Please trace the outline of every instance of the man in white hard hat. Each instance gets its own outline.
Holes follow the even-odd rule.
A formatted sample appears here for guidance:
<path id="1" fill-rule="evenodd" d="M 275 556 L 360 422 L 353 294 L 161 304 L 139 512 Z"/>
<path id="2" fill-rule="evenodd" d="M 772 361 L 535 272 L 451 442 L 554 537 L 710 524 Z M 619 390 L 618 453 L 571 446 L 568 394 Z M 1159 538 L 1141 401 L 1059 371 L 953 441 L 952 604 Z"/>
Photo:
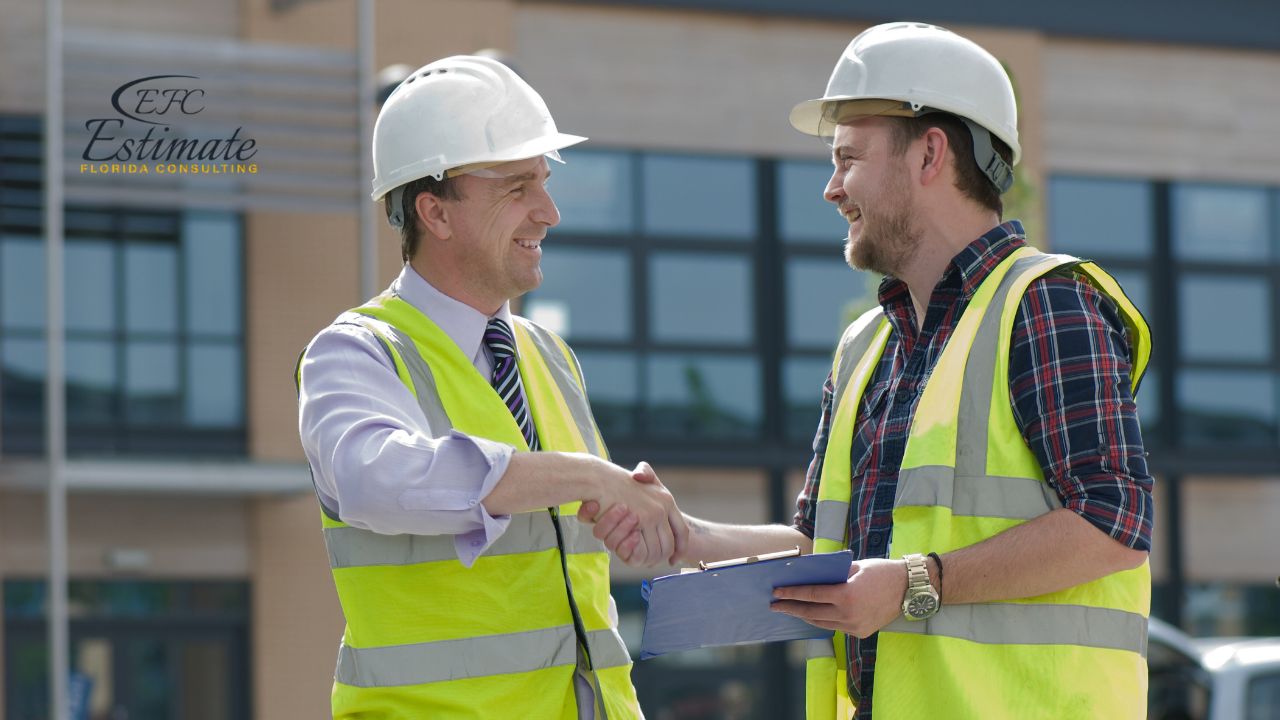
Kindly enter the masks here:
<path id="1" fill-rule="evenodd" d="M 437 718 L 633 719 L 642 716 L 629 677 L 631 658 L 617 631 L 605 548 L 575 517 L 579 501 L 628 508 L 642 539 L 641 562 L 667 561 L 685 530 L 669 494 L 658 485 L 636 483 L 632 472 L 611 464 L 587 403 L 581 369 L 564 340 L 510 311 L 508 302 L 540 285 L 542 243 L 560 215 L 545 186 L 557 151 L 586 139 L 559 132 L 541 97 L 508 67 L 488 57 L 455 56 L 432 63 L 409 75 L 387 99 L 375 126 L 373 199 L 385 201 L 389 220 L 401 232 L 404 267 L 387 291 L 339 317 L 315 337 L 299 360 L 300 434 L 314 478 L 330 562 L 347 625 L 337 662 L 332 701 L 334 717 Z"/>
<path id="2" fill-rule="evenodd" d="M 819 553 L 852 548 L 856 560 L 844 585 L 778 588 L 774 609 L 836 631 L 833 641 L 814 641 L 808 662 L 809 719 L 1145 718 L 1151 488 L 1133 396 L 1151 351 L 1148 326 L 1115 281 L 1094 264 L 1030 248 L 1017 221 L 1001 222 L 1001 194 L 1010 187 L 1020 154 L 1013 87 L 999 62 L 975 43 L 937 26 L 892 22 L 864 31 L 844 50 L 822 98 L 797 105 L 790 120 L 802 132 L 829 137 L 835 169 L 824 195 L 850 223 L 844 253 L 853 269 L 881 272 L 880 305 L 851 324 L 841 341 L 827 382 L 813 458 L 793 526 L 732 527 L 689 518 L 690 534 L 683 558 L 716 560 L 799 546 Z M 607 538 L 625 512 L 618 508 L 600 518 L 596 534 Z M 626 560 L 638 536 L 614 544 Z"/>

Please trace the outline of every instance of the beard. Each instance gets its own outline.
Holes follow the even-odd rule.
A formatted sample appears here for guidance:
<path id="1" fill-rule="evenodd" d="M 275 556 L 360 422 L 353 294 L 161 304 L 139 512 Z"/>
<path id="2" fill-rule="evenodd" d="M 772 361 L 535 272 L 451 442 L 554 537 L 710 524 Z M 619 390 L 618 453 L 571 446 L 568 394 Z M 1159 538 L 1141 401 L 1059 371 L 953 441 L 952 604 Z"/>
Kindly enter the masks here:
<path id="1" fill-rule="evenodd" d="M 901 169 L 881 191 L 880 199 L 893 199 L 886 202 L 879 202 L 880 207 L 874 210 L 864 207 L 861 220 L 863 230 L 856 240 L 852 238 L 848 239 L 844 247 L 845 260 L 854 270 L 867 270 L 894 278 L 909 263 L 920 247 L 922 234 L 912 221 L 909 198 L 910 190 L 905 169 Z"/>

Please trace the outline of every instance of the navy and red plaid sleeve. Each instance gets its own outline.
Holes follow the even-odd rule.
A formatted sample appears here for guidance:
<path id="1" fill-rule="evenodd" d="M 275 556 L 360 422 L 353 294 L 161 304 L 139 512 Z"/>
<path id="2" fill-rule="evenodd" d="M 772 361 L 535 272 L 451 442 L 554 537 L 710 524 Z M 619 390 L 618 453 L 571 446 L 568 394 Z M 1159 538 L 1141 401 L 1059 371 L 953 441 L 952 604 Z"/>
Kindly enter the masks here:
<path id="1" fill-rule="evenodd" d="M 793 520 L 793 526 L 808 537 L 813 538 L 815 531 L 818 482 L 821 476 L 831 423 L 834 403 L 834 385 L 830 372 L 823 385 L 820 420 L 813 444 L 814 455 L 806 472 L 804 486 L 797 499 L 797 511 Z"/>
<path id="2" fill-rule="evenodd" d="M 1054 487 L 1065 506 L 1129 548 L 1150 551 L 1153 516 L 1152 486 L 1130 382 L 1130 345 L 1124 325 L 1113 302 L 1096 288 L 1074 277 L 1050 275 L 1034 281 L 1023 298 L 1013 331 L 1009 373 L 1014 416 L 1028 445 L 1038 459 L 1048 482 Z"/>

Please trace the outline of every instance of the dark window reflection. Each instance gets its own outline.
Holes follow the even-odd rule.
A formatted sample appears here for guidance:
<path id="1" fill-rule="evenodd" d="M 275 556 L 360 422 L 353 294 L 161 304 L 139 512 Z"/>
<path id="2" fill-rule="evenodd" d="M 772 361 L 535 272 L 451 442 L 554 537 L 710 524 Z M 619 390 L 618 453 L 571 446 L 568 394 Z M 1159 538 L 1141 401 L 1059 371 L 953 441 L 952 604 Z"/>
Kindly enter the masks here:
<path id="1" fill-rule="evenodd" d="M 65 321 L 67 331 L 73 333 L 77 331 L 112 331 L 116 326 L 115 302 L 117 295 L 116 246 L 104 240 L 82 240 L 69 241 L 65 247 Z M 42 281 L 40 291 L 45 288 Z"/>
<path id="2" fill-rule="evenodd" d="M 187 389 L 184 421 L 192 427 L 230 428 L 243 426 L 243 392 L 227 392 L 228 388 L 244 388 L 241 348 L 230 344 L 197 342 L 190 345 L 187 351 L 187 377 L 192 378 Z"/>
<path id="3" fill-rule="evenodd" d="M 116 417 L 115 409 L 118 391 L 114 344 L 104 340 L 85 340 L 69 339 L 65 346 L 66 373 L 67 419 L 68 424 L 89 423 L 109 423 Z"/>
<path id="4" fill-rule="evenodd" d="M 869 273 L 853 271 L 845 262 L 839 251 L 834 251 L 829 258 L 793 258 L 788 261 L 786 271 L 787 304 L 786 311 L 788 346 L 829 350 L 835 347 L 844 330 L 857 316 L 878 304 L 876 290 L 880 278 Z"/>
<path id="5" fill-rule="evenodd" d="M 125 273 L 123 285 L 125 296 L 125 328 L 131 332 L 175 332 L 178 326 L 177 309 L 178 254 L 176 245 L 155 243 L 130 243 L 125 246 Z"/>
<path id="6" fill-rule="evenodd" d="M 1268 674 L 1256 676 L 1249 681 L 1247 696 L 1247 720 L 1261 720 L 1280 717 L 1280 672 L 1272 672 Z"/>
<path id="7" fill-rule="evenodd" d="M 1271 292 L 1268 282 L 1263 277 L 1232 275 L 1197 275 L 1183 275 L 1179 288 L 1180 336 L 1182 356 L 1188 360 L 1265 361 L 1270 360 L 1272 341 Z"/>
<path id="8" fill-rule="evenodd" d="M 1177 392 L 1180 409 L 1180 421 L 1185 441 L 1194 445 L 1218 448 L 1233 446 L 1274 446 L 1277 439 L 1275 382 L 1272 376 L 1265 372 L 1218 370 L 1184 370 L 1180 372 Z"/>
<path id="9" fill-rule="evenodd" d="M 182 422 L 182 412 L 179 370 L 179 351 L 177 342 L 167 341 L 139 341 L 126 344 L 125 357 L 126 366 L 125 377 L 126 416 L 129 422 L 144 425 L 156 425 Z"/>
<path id="10" fill-rule="evenodd" d="M 786 431 L 789 439 L 800 441 L 812 440 L 816 432 L 820 411 L 824 381 L 831 368 L 831 359 L 827 356 L 812 357 L 804 356 L 785 359 L 783 367 L 783 387 L 786 406 Z"/>
<path id="11" fill-rule="evenodd" d="M 787 241 L 805 241 L 829 244 L 835 249 L 841 248 L 848 231 L 848 224 L 837 212 L 835 206 L 824 199 L 823 194 L 833 171 L 833 165 L 828 161 L 783 161 L 778 164 L 777 185 L 778 217 L 781 237 Z"/>
<path id="12" fill-rule="evenodd" d="M 650 306 L 653 338 L 663 341 L 749 343 L 753 337 L 754 309 L 753 281 L 750 260 L 747 256 L 722 253 L 709 254 L 679 253 L 653 254 L 650 263 Z"/>
<path id="13" fill-rule="evenodd" d="M 647 388 L 648 432 L 654 436 L 691 438 L 700 437 L 750 437 L 758 434 L 761 420 L 759 362 L 753 355 L 687 354 L 656 354 L 650 358 L 647 370 Z"/>
<path id="14" fill-rule="evenodd" d="M 1089 258 L 1096 256 L 1146 258 L 1153 250 L 1152 187 L 1148 181 L 1116 179 L 1055 177 L 1049 183 L 1049 238 L 1053 251 L 1077 254 Z"/>
<path id="15" fill-rule="evenodd" d="M 239 220 L 236 216 L 220 213 L 195 212 L 187 215 L 183 221 L 182 247 L 185 269 L 185 303 L 187 327 L 191 333 L 233 336 L 240 333 L 242 323 L 241 250 Z"/>
<path id="16" fill-rule="evenodd" d="M 636 431 L 635 410 L 639 403 L 638 366 L 635 356 L 628 352 L 592 351 L 577 351 L 593 414 L 606 443 L 617 437 L 634 435 Z"/>
<path id="17" fill-rule="evenodd" d="M 630 340 L 632 336 L 631 271 L 629 258 L 625 251 L 610 249 L 589 249 L 553 246 L 545 249 L 542 264 L 544 278 L 540 287 L 529 295 L 525 302 L 524 315 L 568 339 Z"/>
<path id="18" fill-rule="evenodd" d="M 16 329 L 42 331 L 45 325 L 45 303 L 44 280 L 45 275 L 44 248 L 40 238 L 24 236 L 0 236 L 0 324 L 5 330 Z"/>
<path id="19" fill-rule="evenodd" d="M 666 155 L 647 155 L 642 157 L 644 232 L 656 235 L 746 239 L 756 234 L 756 183 L 754 162 L 747 158 L 698 157 Z"/>
<path id="20" fill-rule="evenodd" d="M 1173 241 L 1175 256 L 1179 259 L 1219 262 L 1265 260 L 1271 258 L 1271 237 L 1266 188 L 1254 187 L 1180 184 L 1173 187 Z"/>
<path id="21" fill-rule="evenodd" d="M 65 319 L 66 413 L 70 454 L 243 454 L 245 445 L 242 258 L 241 221 L 233 214 L 213 212 L 143 213 L 124 210 L 71 208 L 67 214 Z M 0 233 L 0 397 L 4 422 L 0 424 L 4 452 L 18 455 L 44 452 L 45 303 L 44 248 L 38 236 Z"/>
<path id="22" fill-rule="evenodd" d="M 634 226 L 632 160 L 627 153 L 581 150 L 567 150 L 562 152 L 563 164 L 551 163 L 552 176 L 548 188 L 560 212 L 562 222 L 551 232 L 609 233 L 629 232 Z"/>

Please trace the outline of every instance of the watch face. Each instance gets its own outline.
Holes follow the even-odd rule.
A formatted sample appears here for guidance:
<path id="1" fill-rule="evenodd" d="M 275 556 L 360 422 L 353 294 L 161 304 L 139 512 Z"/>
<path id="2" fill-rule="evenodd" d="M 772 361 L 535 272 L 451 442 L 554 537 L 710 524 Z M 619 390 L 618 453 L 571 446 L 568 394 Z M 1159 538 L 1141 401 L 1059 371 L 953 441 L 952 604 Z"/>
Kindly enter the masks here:
<path id="1" fill-rule="evenodd" d="M 907 614 L 916 619 L 923 619 L 932 616 L 938 610 L 938 600 L 933 595 L 926 593 L 921 593 L 910 598 L 907 608 Z"/>

